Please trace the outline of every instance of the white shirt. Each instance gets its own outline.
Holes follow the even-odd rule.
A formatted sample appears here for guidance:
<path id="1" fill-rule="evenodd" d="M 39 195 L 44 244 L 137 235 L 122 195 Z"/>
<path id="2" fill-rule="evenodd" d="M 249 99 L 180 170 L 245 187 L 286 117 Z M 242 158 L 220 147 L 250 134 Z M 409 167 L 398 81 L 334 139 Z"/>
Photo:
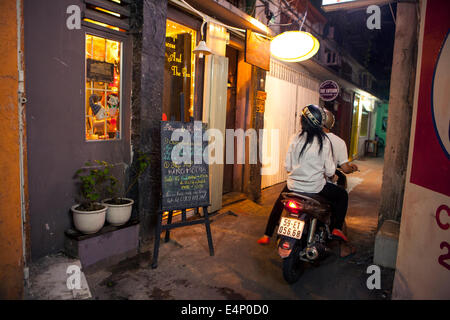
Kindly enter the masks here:
<path id="1" fill-rule="evenodd" d="M 290 190 L 301 192 L 313 193 L 317 193 L 321 191 L 326 183 L 325 175 L 330 176 L 334 175 L 336 168 L 336 166 L 331 153 L 331 145 L 329 140 L 325 138 L 323 141 L 322 153 L 319 153 L 320 146 L 317 138 L 305 149 L 301 157 L 299 158 L 300 152 L 306 140 L 306 133 L 300 137 L 299 133 L 298 133 L 291 137 L 285 163 L 285 169 L 288 171 L 287 186 Z"/>
<path id="2" fill-rule="evenodd" d="M 345 141 L 336 135 L 330 132 L 325 134 L 330 138 L 333 150 L 334 161 L 336 166 L 340 166 L 345 163 L 348 162 L 348 158 L 347 147 Z"/>

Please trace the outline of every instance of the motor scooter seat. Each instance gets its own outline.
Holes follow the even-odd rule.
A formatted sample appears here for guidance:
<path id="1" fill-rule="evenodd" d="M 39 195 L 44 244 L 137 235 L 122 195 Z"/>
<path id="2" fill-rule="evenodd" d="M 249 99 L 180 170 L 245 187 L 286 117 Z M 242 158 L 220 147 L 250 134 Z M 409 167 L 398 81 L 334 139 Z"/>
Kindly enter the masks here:
<path id="1" fill-rule="evenodd" d="M 287 192 L 284 196 L 291 197 L 304 198 L 301 196 L 305 196 L 314 200 L 318 201 L 321 205 L 326 205 L 324 206 L 331 205 L 331 204 L 328 200 L 316 193 L 297 192 Z"/>
<path id="2" fill-rule="evenodd" d="M 326 224 L 330 224 L 331 210 L 331 204 L 324 198 L 317 194 L 312 193 L 296 192 L 286 192 L 282 194 L 284 198 L 292 198 L 300 200 L 306 206 L 303 208 L 303 212 L 307 213 L 317 218 Z"/>

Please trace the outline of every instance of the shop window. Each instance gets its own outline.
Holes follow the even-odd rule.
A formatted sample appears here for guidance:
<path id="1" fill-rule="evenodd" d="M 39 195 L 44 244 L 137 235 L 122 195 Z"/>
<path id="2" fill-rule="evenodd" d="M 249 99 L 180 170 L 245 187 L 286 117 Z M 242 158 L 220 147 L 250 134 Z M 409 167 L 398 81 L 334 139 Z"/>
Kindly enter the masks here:
<path id="1" fill-rule="evenodd" d="M 194 72 L 195 58 L 193 52 L 196 42 L 196 32 L 192 29 L 169 20 L 167 20 L 166 27 L 165 59 L 164 72 L 163 115 L 163 120 L 179 120 L 188 121 L 193 115 L 194 87 Z"/>
<path id="2" fill-rule="evenodd" d="M 120 76 L 121 68 L 121 51 L 122 43 L 108 38 L 86 34 L 86 86 L 85 117 L 86 127 L 85 132 L 86 140 L 116 140 L 121 138 L 121 80 Z"/>

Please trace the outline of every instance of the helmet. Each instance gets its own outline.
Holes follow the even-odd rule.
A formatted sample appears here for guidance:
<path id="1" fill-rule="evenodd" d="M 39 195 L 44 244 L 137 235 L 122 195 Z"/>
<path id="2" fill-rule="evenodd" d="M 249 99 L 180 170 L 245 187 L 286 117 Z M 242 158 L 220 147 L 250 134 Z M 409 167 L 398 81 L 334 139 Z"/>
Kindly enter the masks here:
<path id="1" fill-rule="evenodd" d="M 322 126 L 323 121 L 326 117 L 325 113 L 322 108 L 319 107 L 315 105 L 311 104 L 303 108 L 302 114 L 303 118 L 304 116 L 312 126 L 317 128 L 321 128 Z"/>
<path id="2" fill-rule="evenodd" d="M 325 120 L 323 124 L 323 125 L 326 129 L 331 130 L 333 127 L 335 123 L 335 119 L 334 114 L 330 111 L 328 109 L 324 108 L 325 114 L 326 115 Z"/>

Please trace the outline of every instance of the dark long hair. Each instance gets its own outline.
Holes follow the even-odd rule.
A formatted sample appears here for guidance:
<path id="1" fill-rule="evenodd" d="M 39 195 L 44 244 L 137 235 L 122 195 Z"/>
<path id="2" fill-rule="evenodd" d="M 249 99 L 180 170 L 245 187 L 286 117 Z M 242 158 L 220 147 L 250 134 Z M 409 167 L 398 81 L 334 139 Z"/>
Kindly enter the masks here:
<path id="1" fill-rule="evenodd" d="M 310 121 L 303 115 L 302 114 L 301 120 L 302 130 L 299 136 L 302 137 L 300 136 L 306 135 L 306 140 L 300 152 L 299 157 L 299 159 L 302 155 L 307 146 L 313 142 L 315 137 L 317 137 L 319 144 L 319 155 L 322 151 L 323 145 L 323 141 L 326 136 L 321 127 L 316 126 L 312 125 Z"/>

